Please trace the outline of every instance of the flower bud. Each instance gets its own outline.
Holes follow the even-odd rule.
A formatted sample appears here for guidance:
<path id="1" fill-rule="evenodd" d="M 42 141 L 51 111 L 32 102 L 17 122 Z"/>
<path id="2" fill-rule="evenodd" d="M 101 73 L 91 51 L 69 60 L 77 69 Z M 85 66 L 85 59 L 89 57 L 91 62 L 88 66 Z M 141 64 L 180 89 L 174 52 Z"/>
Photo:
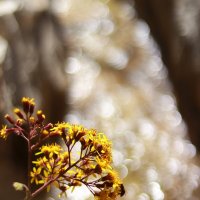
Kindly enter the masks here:
<path id="1" fill-rule="evenodd" d="M 44 128 L 46 130 L 51 130 L 49 129 L 53 128 L 53 124 L 52 123 L 48 123 Z"/>
<path id="2" fill-rule="evenodd" d="M 101 174 L 102 173 L 102 169 L 100 165 L 98 163 L 95 167 L 94 172 L 98 174 Z"/>
<path id="3" fill-rule="evenodd" d="M 38 109 L 37 113 L 37 117 L 39 122 L 41 123 L 45 120 L 45 116 L 40 109 L 39 111 Z"/>
<path id="4" fill-rule="evenodd" d="M 23 125 L 23 120 L 21 119 L 17 119 L 16 124 L 16 125 L 21 126 Z"/>
<path id="5" fill-rule="evenodd" d="M 14 182 L 13 185 L 13 186 L 15 189 L 15 190 L 19 191 L 23 191 L 24 188 L 24 184 L 18 182 Z"/>
<path id="6" fill-rule="evenodd" d="M 78 132 L 75 137 L 75 138 L 76 141 L 81 140 L 79 139 L 85 135 L 85 132 Z"/>
<path id="7" fill-rule="evenodd" d="M 86 142 L 84 138 L 82 138 L 81 137 L 80 142 L 82 146 L 83 151 L 86 147 L 87 147 Z"/>
<path id="8" fill-rule="evenodd" d="M 35 105 L 34 100 L 35 99 L 26 98 L 28 97 L 23 97 L 22 100 L 23 109 L 26 114 L 28 113 L 32 114 L 34 110 Z"/>
<path id="9" fill-rule="evenodd" d="M 29 113 L 32 115 L 34 111 L 35 104 L 29 104 Z"/>
<path id="10" fill-rule="evenodd" d="M 15 122 L 12 118 L 12 117 L 7 114 L 6 113 L 5 118 L 6 120 L 12 124 L 15 124 Z"/>
<path id="11" fill-rule="evenodd" d="M 20 119 L 24 119 L 24 117 L 20 109 L 19 108 L 15 108 L 14 111 L 14 112 Z"/>

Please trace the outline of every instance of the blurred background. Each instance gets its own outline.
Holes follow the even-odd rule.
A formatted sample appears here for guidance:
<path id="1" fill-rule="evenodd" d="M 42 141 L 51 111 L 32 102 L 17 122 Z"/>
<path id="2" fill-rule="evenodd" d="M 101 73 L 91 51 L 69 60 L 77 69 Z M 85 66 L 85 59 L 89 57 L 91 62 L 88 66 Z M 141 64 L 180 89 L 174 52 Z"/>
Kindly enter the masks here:
<path id="1" fill-rule="evenodd" d="M 72 123 L 80 123 L 89 128 L 93 127 L 104 133 L 113 141 L 113 165 L 118 171 L 125 185 L 126 193 L 123 200 L 200 200 L 200 164 L 199 160 L 200 140 L 200 29 L 199 21 L 200 17 L 200 0 L 194 0 L 61 0 L 0 0 L 0 124 L 5 123 L 4 118 L 5 113 L 11 113 L 13 106 L 18 106 L 22 97 L 27 96 L 35 98 L 37 104 L 46 114 L 48 121 L 54 122 L 66 120 Z M 26 167 L 25 144 L 19 138 L 11 137 L 4 141 L 0 141 L 0 199 L 23 199 L 23 194 L 13 191 L 12 181 L 26 182 Z M 69 194 L 67 199 L 74 200 L 83 200 L 92 199 L 90 193 L 84 188 L 80 188 Z M 52 191 L 48 197 L 39 197 L 43 199 L 58 199 L 56 191 Z"/>

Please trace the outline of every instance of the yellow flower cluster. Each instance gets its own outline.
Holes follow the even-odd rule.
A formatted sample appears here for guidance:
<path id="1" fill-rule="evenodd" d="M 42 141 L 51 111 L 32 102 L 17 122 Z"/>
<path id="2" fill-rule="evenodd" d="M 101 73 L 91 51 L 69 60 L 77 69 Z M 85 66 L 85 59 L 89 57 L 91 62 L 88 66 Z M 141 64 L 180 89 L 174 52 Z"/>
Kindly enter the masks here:
<path id="1" fill-rule="evenodd" d="M 29 165 L 29 176 L 30 180 L 28 185 L 35 183 L 39 188 L 32 194 L 30 193 L 33 197 L 45 188 L 49 190 L 52 184 L 58 188 L 61 192 L 60 196 L 66 192 L 70 188 L 74 189 L 74 187 L 85 185 L 98 200 L 108 199 L 115 199 L 119 196 L 124 194 L 124 188 L 121 181 L 116 173 L 111 166 L 112 161 L 111 148 L 111 143 L 105 135 L 105 134 L 97 132 L 95 129 L 88 129 L 80 125 L 73 124 L 62 122 L 64 123 L 58 123 L 54 125 L 50 123 L 44 124 L 45 116 L 41 110 L 36 111 L 36 116 L 33 116 L 35 104 L 34 99 L 24 97 L 22 100 L 23 111 L 16 107 L 13 112 L 18 116 L 16 120 L 8 115 L 4 116 L 12 126 L 8 129 L 5 125 L 0 131 L 0 137 L 5 138 L 11 133 L 15 134 L 24 138 L 27 142 L 29 150 L 29 156 L 31 156 L 34 152 L 36 159 L 31 161 Z M 46 144 L 47 139 L 55 137 L 55 136 L 61 139 L 64 144 L 62 146 L 56 143 Z"/>
<path id="2" fill-rule="evenodd" d="M 52 135 L 60 135 L 66 145 L 67 150 L 63 150 L 60 145 L 57 144 L 45 145 L 41 147 L 39 152 L 36 153 L 36 156 L 43 155 L 35 161 L 33 161 L 34 167 L 31 173 L 31 180 L 37 184 L 42 184 L 50 182 L 48 181 L 56 182 L 56 186 L 60 189 L 62 194 L 69 188 L 72 187 L 79 186 L 83 184 L 87 186 L 90 191 L 95 195 L 97 199 L 104 199 L 105 195 L 113 199 L 114 199 L 121 194 L 122 186 L 122 182 L 118 177 L 116 172 L 112 169 L 111 164 L 112 160 L 111 153 L 111 143 L 108 139 L 103 133 L 99 133 L 92 129 L 87 129 L 80 125 L 76 125 L 68 123 L 57 123 L 54 127 L 50 129 L 49 134 Z M 79 155 L 73 157 L 73 148 L 78 142 L 80 147 Z"/>

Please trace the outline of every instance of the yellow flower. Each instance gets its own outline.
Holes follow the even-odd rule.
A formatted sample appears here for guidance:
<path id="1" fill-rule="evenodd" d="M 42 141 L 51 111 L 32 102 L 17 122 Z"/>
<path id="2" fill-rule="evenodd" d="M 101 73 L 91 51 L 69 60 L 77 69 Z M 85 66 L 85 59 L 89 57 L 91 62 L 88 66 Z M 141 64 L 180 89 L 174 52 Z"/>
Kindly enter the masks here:
<path id="1" fill-rule="evenodd" d="M 96 160 L 97 164 L 101 167 L 102 170 L 111 169 L 113 168 L 110 166 L 110 162 L 108 162 L 108 160 L 97 157 Z"/>
<path id="2" fill-rule="evenodd" d="M 60 135 L 64 132 L 62 131 L 65 131 L 65 129 L 69 128 L 70 124 L 69 126 L 69 123 L 62 122 L 64 123 L 58 123 L 50 130 L 52 133 L 56 133 Z"/>
<path id="3" fill-rule="evenodd" d="M 110 196 L 110 192 L 111 194 L 110 190 L 106 189 L 102 190 L 98 195 L 99 196 L 95 196 L 95 200 L 113 200 L 117 198 L 111 198 Z"/>
<path id="4" fill-rule="evenodd" d="M 87 134 L 91 140 L 92 138 L 93 140 L 93 136 L 94 138 L 97 134 L 97 131 L 94 129 L 89 129 L 88 131 L 87 129 Z"/>
<path id="5" fill-rule="evenodd" d="M 32 163 L 39 167 L 43 167 L 47 165 L 45 164 L 49 161 L 48 160 L 45 156 L 42 158 L 37 159 L 37 161 L 33 161 Z"/>
<path id="6" fill-rule="evenodd" d="M 2 137 L 4 139 L 8 138 L 7 137 L 7 126 L 5 124 L 0 131 L 0 137 Z"/>
<path id="7" fill-rule="evenodd" d="M 22 101 L 23 104 L 26 103 L 33 105 L 35 105 L 34 98 L 24 97 L 23 96 Z"/>
<path id="8" fill-rule="evenodd" d="M 37 184 L 42 184 L 45 183 L 41 180 L 39 179 L 41 179 L 40 175 L 41 171 L 41 168 L 37 168 L 37 170 L 34 166 L 33 171 L 30 172 L 31 182 L 31 183 L 35 182 Z"/>
<path id="9" fill-rule="evenodd" d="M 67 163 L 68 163 L 69 154 L 66 150 L 66 152 L 64 152 L 61 154 L 60 155 L 60 161 L 66 164 Z"/>
<path id="10" fill-rule="evenodd" d="M 44 135 L 48 135 L 49 133 L 50 132 L 46 130 L 42 130 L 41 134 L 42 133 Z"/>
<path id="11" fill-rule="evenodd" d="M 103 158 L 107 163 L 111 163 L 112 159 L 111 148 L 111 143 L 105 135 L 106 134 L 100 133 L 98 133 L 94 138 L 94 142 L 93 140 L 94 145 L 92 149 L 92 150 L 96 150 L 101 158 Z"/>
<path id="12" fill-rule="evenodd" d="M 112 169 L 111 169 L 107 171 L 109 172 L 108 173 L 106 177 L 107 181 L 111 182 L 113 184 L 112 187 L 113 188 L 110 188 L 112 192 L 111 192 L 113 197 L 116 197 L 121 194 L 121 190 L 122 182 L 119 177 L 117 173 L 117 172 Z"/>
<path id="13" fill-rule="evenodd" d="M 56 144 L 53 144 L 49 145 L 44 145 L 39 149 L 41 150 L 34 155 L 45 154 L 47 154 L 49 158 L 53 157 L 53 155 L 58 155 L 62 150 L 61 146 Z"/>
<path id="14" fill-rule="evenodd" d="M 102 190 L 95 196 L 95 200 L 116 200 L 118 196 L 121 196 L 121 190 L 120 186 L 122 185 L 118 185 L 118 186 L 117 190 L 115 187 L 115 190 L 112 186 L 111 188 L 106 188 L 106 187 Z"/>
<path id="15" fill-rule="evenodd" d="M 50 179 L 54 179 L 55 177 L 56 175 L 57 177 L 58 172 L 57 174 L 53 174 L 51 173 L 52 169 L 51 171 L 45 170 L 44 169 L 42 178 L 44 182 L 44 183 L 49 181 Z M 59 185 L 57 181 L 52 182 L 50 185 L 47 186 L 47 192 L 49 192 L 52 184 L 56 187 L 59 188 Z"/>

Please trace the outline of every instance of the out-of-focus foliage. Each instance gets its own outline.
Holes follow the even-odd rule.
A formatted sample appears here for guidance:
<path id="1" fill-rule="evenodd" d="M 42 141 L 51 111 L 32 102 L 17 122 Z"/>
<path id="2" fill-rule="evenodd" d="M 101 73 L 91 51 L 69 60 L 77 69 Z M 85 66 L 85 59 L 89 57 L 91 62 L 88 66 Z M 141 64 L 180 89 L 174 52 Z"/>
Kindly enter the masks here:
<path id="1" fill-rule="evenodd" d="M 193 191 L 199 187 L 200 168 L 195 164 L 196 149 L 187 138 L 185 125 L 177 108 L 167 77 L 167 73 L 162 63 L 159 52 L 150 35 L 148 27 L 145 23 L 137 19 L 134 8 L 127 1 L 101 0 L 68 0 L 58 1 L 54 0 L 49 5 L 47 1 L 42 1 L 41 5 L 48 7 L 59 19 L 65 29 L 65 33 L 68 38 L 70 54 L 66 61 L 66 72 L 68 80 L 71 111 L 65 116 L 71 123 L 80 123 L 89 127 L 93 126 L 106 133 L 113 142 L 114 148 L 113 155 L 114 163 L 124 180 L 126 192 L 124 199 L 129 200 L 168 200 L 198 200 Z M 76 197 L 69 194 L 69 199 L 84 199 L 90 198 L 87 192 L 82 187 Z M 36 8 L 30 2 L 30 7 L 26 4 L 27 8 Z"/>

